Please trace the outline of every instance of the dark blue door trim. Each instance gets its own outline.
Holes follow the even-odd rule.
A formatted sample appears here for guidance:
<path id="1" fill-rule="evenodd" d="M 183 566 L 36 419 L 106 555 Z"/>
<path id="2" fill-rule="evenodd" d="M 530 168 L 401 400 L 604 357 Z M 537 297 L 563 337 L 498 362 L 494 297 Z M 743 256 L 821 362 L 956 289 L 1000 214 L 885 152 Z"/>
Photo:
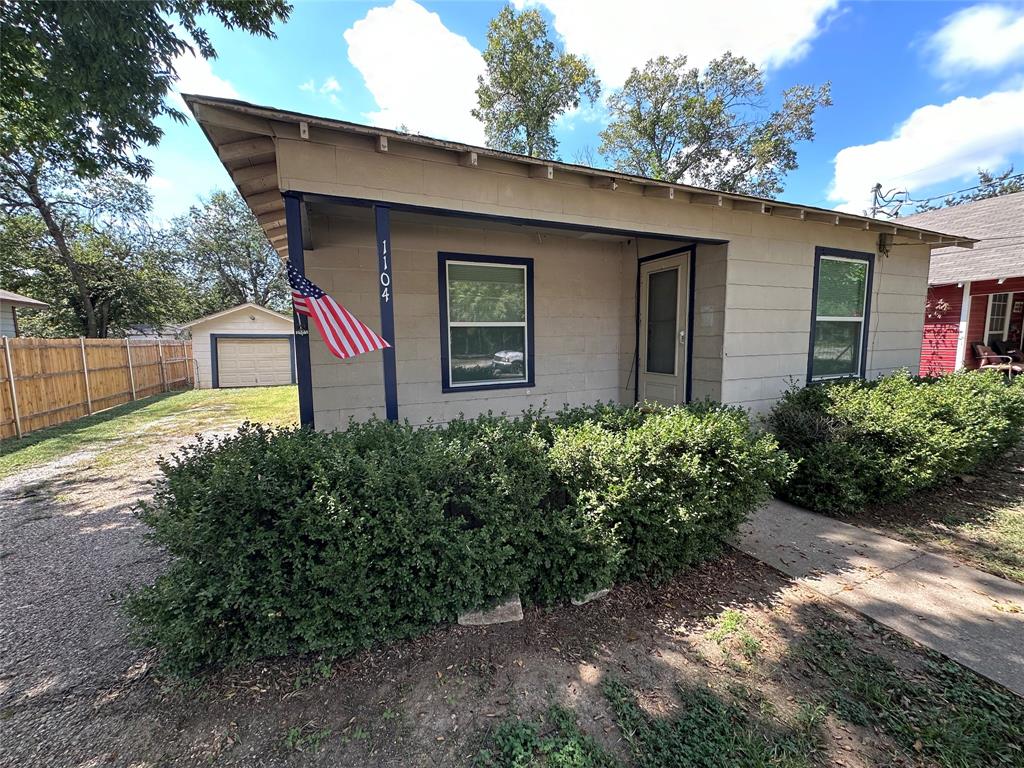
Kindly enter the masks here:
<path id="1" fill-rule="evenodd" d="M 379 302 L 381 318 L 381 335 L 391 346 L 382 350 L 383 358 L 383 372 L 386 416 L 389 421 L 398 421 L 398 404 L 395 338 L 393 264 L 390 227 L 390 212 L 388 206 L 374 205 L 374 210 L 378 264 L 378 284 Z"/>
<path id="2" fill-rule="evenodd" d="M 446 252 L 438 252 L 438 286 L 441 350 L 441 370 L 442 392 L 447 393 L 501 389 L 530 388 L 535 387 L 534 312 L 534 263 L 532 258 L 506 257 Z M 526 273 L 526 333 L 527 361 L 526 381 L 510 383 L 500 382 L 466 386 L 452 386 L 450 379 L 449 359 L 448 296 L 446 265 L 448 261 L 459 261 L 524 266 Z"/>
<path id="3" fill-rule="evenodd" d="M 857 376 L 837 377 L 836 378 L 866 378 L 866 364 L 869 330 L 871 315 L 871 306 L 874 264 L 876 255 L 872 253 L 817 246 L 815 252 L 813 282 L 811 301 L 811 320 L 809 332 L 809 338 L 806 381 L 809 385 L 813 380 L 813 367 L 815 334 L 817 318 L 817 302 L 819 287 L 820 262 L 823 256 L 832 256 L 865 261 L 867 265 L 866 293 L 860 350 L 860 372 Z"/>
<path id="4" fill-rule="evenodd" d="M 211 374 L 211 388 L 219 388 L 219 354 L 218 343 L 220 339 L 288 339 L 290 348 L 291 383 L 296 384 L 295 334 L 272 334 L 210 333 Z"/>
<path id="5" fill-rule="evenodd" d="M 297 371 L 300 426 L 314 427 L 314 416 L 308 323 L 307 318 L 297 313 L 293 309 L 295 360 Z M 297 193 L 288 192 L 284 193 L 286 217 L 288 253 L 289 260 L 300 274 L 305 276 L 304 256 L 302 230 L 302 197 Z"/>
<path id="6" fill-rule="evenodd" d="M 696 257 L 696 242 L 691 244 L 637 259 L 635 291 L 635 317 L 634 386 L 634 403 L 639 401 L 639 364 L 640 317 L 641 265 L 648 262 L 689 252 L 688 284 L 687 289 L 688 300 L 687 317 L 686 373 L 684 379 L 684 392 L 685 402 L 690 403 L 692 396 L 692 360 L 695 287 Z"/>

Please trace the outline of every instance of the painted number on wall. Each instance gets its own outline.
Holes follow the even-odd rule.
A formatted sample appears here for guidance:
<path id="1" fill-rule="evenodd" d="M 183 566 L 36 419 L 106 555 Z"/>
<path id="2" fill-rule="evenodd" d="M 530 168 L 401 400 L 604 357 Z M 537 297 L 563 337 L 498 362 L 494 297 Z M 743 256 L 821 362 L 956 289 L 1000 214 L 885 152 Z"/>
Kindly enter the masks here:
<path id="1" fill-rule="evenodd" d="M 390 293 L 391 279 L 388 248 L 388 240 L 384 238 L 381 242 L 380 284 L 382 288 L 381 297 L 385 302 L 390 302 Z"/>

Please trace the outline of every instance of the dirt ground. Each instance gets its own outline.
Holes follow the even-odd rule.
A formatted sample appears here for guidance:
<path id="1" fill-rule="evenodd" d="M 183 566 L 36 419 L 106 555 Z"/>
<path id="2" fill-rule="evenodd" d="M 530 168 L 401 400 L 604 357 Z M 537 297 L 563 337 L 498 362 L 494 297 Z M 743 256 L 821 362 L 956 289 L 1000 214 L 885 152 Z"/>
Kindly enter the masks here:
<path id="1" fill-rule="evenodd" d="M 161 554 L 145 545 L 131 505 L 152 491 L 157 455 L 174 447 L 176 438 L 113 466 L 91 466 L 87 455 L 17 475 L 0 483 L 0 522 L 2 526 L 0 623 L 0 765 L 25 767 L 160 766 L 422 766 L 469 764 L 501 720 L 510 715 L 531 716 L 558 702 L 573 708 L 583 729 L 620 754 L 624 748 L 598 684 L 609 675 L 626 682 L 652 714 L 672 710 L 675 683 L 707 686 L 723 697 L 757 700 L 761 709 L 794 719 L 819 685 L 812 670 L 791 652 L 795 642 L 812 627 L 837 626 L 863 649 L 888 657 L 911 674 L 922 658 L 902 640 L 794 585 L 768 568 L 734 551 L 660 587 L 620 586 L 605 599 L 583 606 L 528 610 L 522 623 L 481 628 L 441 627 L 416 640 L 392 644 L 339 662 L 315 658 L 286 659 L 220 672 L 187 686 L 157 676 L 154 652 L 132 645 L 119 602 L 126 589 L 151 581 L 164 565 Z M 881 734 L 827 717 L 819 764 L 853 766 L 913 764 L 912 757 Z M 713 630 L 714 620 L 732 607 L 743 611 L 756 644 L 756 659 Z"/>

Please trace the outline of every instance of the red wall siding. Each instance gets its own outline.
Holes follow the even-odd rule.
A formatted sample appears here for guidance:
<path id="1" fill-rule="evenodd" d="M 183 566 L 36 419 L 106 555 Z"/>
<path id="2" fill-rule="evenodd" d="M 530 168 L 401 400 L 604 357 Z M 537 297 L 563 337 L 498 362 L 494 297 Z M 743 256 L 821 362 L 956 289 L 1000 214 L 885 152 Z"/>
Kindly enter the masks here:
<path id="1" fill-rule="evenodd" d="M 929 287 L 927 296 L 924 328 L 922 340 L 920 375 L 931 375 L 954 371 L 956 364 L 956 351 L 963 294 L 963 288 L 953 284 Z"/>

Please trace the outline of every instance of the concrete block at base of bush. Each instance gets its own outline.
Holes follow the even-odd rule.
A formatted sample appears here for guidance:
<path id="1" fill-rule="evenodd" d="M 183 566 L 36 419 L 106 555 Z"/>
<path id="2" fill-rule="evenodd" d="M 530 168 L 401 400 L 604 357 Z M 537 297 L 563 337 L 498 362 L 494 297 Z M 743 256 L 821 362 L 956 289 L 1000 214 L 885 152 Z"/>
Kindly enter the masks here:
<path id="1" fill-rule="evenodd" d="M 523 617 L 523 610 L 519 596 L 515 595 L 505 601 L 494 606 L 490 609 L 464 612 L 458 616 L 458 624 L 465 626 L 482 626 L 494 624 L 521 621 Z"/>
<path id="2" fill-rule="evenodd" d="M 578 598 L 571 598 L 571 603 L 576 606 L 580 606 L 604 597 L 610 593 L 611 587 L 596 590 L 588 593 Z"/>

